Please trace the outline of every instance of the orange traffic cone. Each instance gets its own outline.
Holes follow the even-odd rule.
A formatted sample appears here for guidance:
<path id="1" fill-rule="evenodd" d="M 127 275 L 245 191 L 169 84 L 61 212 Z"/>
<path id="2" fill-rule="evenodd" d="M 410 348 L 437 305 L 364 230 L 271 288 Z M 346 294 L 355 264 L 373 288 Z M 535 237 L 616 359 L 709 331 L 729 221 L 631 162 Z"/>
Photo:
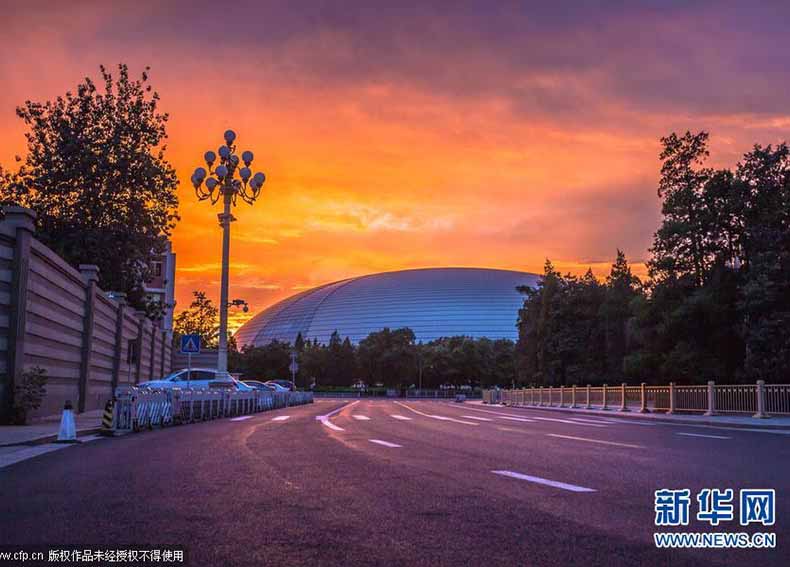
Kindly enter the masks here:
<path id="1" fill-rule="evenodd" d="M 76 432 L 76 427 L 72 404 L 70 400 L 67 400 L 64 405 L 57 442 L 62 443 L 77 443 Z"/>

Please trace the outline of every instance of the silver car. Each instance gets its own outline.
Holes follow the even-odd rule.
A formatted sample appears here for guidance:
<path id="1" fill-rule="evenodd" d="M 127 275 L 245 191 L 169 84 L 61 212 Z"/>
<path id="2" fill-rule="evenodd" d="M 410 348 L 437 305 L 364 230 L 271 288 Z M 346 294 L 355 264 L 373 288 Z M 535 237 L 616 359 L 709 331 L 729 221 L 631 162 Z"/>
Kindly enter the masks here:
<path id="1" fill-rule="evenodd" d="M 179 388 L 206 389 L 218 387 L 228 387 L 243 391 L 250 391 L 254 388 L 251 388 L 235 378 L 229 373 L 218 373 L 216 369 L 200 368 L 192 368 L 191 370 L 187 369 L 183 369 L 177 370 L 159 380 L 155 380 L 139 383 L 137 387 L 166 389 Z"/>

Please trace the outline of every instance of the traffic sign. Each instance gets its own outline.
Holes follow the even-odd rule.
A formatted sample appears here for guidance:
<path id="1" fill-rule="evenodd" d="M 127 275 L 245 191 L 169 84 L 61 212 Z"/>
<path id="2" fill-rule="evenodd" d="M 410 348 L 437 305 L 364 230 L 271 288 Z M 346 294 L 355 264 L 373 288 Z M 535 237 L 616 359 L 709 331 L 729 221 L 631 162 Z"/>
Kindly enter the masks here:
<path id="1" fill-rule="evenodd" d="M 200 339 L 200 335 L 196 334 L 181 335 L 180 350 L 181 354 L 200 354 L 201 343 Z"/>

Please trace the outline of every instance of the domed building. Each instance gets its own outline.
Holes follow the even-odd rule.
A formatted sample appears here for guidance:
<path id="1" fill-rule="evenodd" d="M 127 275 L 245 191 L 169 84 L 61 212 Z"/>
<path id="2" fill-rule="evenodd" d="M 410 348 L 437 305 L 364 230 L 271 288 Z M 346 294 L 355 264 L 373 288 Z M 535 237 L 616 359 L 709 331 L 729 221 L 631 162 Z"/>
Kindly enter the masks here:
<path id="1" fill-rule="evenodd" d="M 516 322 L 524 297 L 515 288 L 525 285 L 535 287 L 540 277 L 534 274 L 507 270 L 468 268 L 432 268 L 388 272 L 347 279 L 313 288 L 280 301 L 258 314 L 240 328 L 235 335 L 237 344 L 260 346 L 275 340 L 293 343 L 300 332 L 305 340 L 315 339 L 325 344 L 336 329 L 342 338 L 348 337 L 356 344 L 371 333 L 387 327 L 391 329 L 407 327 L 413 330 L 417 341 L 427 342 L 443 337 L 463 335 L 475 338 L 506 339 L 517 340 Z"/>

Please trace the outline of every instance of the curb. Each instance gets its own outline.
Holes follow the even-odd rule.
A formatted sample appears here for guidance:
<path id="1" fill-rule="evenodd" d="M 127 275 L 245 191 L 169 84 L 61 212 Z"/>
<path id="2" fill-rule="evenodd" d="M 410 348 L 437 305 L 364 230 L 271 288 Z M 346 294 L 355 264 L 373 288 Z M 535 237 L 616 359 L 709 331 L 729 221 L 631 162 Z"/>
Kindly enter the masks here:
<path id="1" fill-rule="evenodd" d="M 790 431 L 790 426 L 784 425 L 735 423 L 718 421 L 715 417 L 702 420 L 695 420 L 679 418 L 671 418 L 661 417 L 662 414 L 651 413 L 652 417 L 632 411 L 622 412 L 615 410 L 590 410 L 540 406 L 513 406 L 501 404 L 484 404 L 480 401 L 480 405 L 492 407 L 504 407 L 512 409 L 526 409 L 569 413 L 583 415 L 606 416 L 638 420 L 653 423 L 689 425 L 700 425 L 716 427 L 724 427 L 746 429 L 758 429 L 780 431 Z"/>
<path id="2" fill-rule="evenodd" d="M 58 434 L 52 434 L 38 437 L 25 441 L 13 443 L 0 444 L 0 448 L 6 447 L 27 446 L 32 446 L 54 442 L 57 440 Z M 103 429 L 100 427 L 94 427 L 92 428 L 88 428 L 80 429 L 76 431 L 78 438 L 76 442 L 80 442 L 79 437 L 100 433 Z"/>

